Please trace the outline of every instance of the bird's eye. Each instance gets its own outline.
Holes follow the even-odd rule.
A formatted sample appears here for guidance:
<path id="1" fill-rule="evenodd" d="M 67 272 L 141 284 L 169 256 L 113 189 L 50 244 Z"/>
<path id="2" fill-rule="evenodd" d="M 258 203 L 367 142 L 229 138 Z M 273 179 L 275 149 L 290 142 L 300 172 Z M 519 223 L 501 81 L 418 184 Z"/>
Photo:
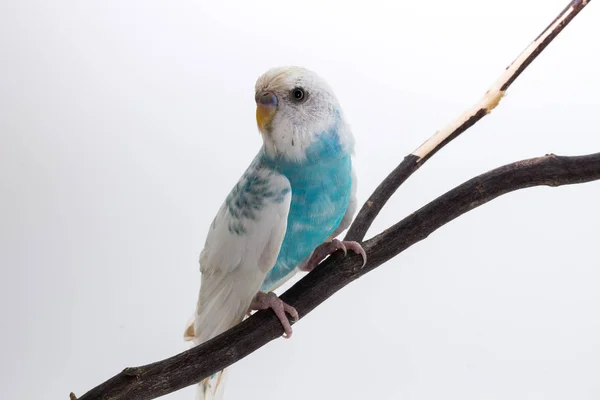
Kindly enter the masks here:
<path id="1" fill-rule="evenodd" d="M 292 90 L 290 94 L 291 94 L 291 98 L 294 102 L 299 103 L 303 102 L 305 101 L 307 96 L 306 95 L 305 91 L 301 88 L 297 87 Z"/>

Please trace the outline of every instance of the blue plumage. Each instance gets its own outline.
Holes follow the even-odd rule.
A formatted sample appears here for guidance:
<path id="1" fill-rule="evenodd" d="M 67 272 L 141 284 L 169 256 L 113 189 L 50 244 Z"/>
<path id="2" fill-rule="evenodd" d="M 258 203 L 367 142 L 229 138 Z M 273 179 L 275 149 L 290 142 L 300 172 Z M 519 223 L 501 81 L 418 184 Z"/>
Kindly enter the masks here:
<path id="1" fill-rule="evenodd" d="M 351 196 L 352 176 L 351 155 L 341 146 L 336 124 L 332 129 L 319 134 L 306 151 L 306 159 L 300 162 L 269 158 L 263 150 L 259 155 L 264 164 L 288 178 L 292 188 L 292 196 L 286 232 L 276 263 L 267 275 L 261 288 L 262 291 L 270 291 L 286 280 L 298 265 L 311 254 L 314 249 L 328 238 L 339 225 L 346 211 Z"/>

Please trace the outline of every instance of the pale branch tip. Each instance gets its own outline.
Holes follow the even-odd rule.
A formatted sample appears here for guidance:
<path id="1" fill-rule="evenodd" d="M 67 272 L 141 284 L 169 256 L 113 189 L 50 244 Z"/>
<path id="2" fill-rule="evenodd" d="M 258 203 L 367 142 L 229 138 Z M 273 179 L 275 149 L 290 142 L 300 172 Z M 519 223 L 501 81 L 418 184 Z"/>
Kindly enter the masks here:
<path id="1" fill-rule="evenodd" d="M 392 195 L 406 179 L 438 151 L 492 111 L 497 106 L 507 90 L 517 78 L 548 45 L 571 21 L 589 2 L 584 0 L 573 0 L 523 52 L 514 60 L 491 86 L 476 104 L 442 129 L 438 131 L 408 156 L 404 160 L 395 170 L 386 177 L 363 206 L 345 236 L 345 240 L 362 241 L 375 218 Z"/>
<path id="2" fill-rule="evenodd" d="M 369 261 L 363 269 L 361 256 L 350 253 L 346 258 L 338 251 L 301 279 L 279 298 L 296 308 L 301 318 L 343 287 L 397 255 L 455 218 L 503 194 L 527 187 L 543 185 L 555 186 L 580 183 L 600 179 L 600 153 L 576 157 L 562 157 L 551 155 L 506 165 L 478 176 L 449 191 L 363 244 Z M 260 311 L 222 334 L 200 345 L 164 360 L 138 367 L 128 368 L 81 396 L 79 400 L 147 400 L 159 397 L 193 384 L 225 368 L 248 355 L 272 340 L 282 336 L 282 326 L 271 311 Z M 590 0 L 573 0 L 558 16 L 510 66 L 488 91 L 482 100 L 455 121 L 434 135 L 414 152 L 408 155 L 382 182 L 364 204 L 347 233 L 345 240 L 362 241 L 373 221 L 390 197 L 418 168 L 443 147 L 481 119 L 497 105 L 508 87 L 583 8 Z M 70 400 L 78 400 L 74 393 L 70 393 Z"/>

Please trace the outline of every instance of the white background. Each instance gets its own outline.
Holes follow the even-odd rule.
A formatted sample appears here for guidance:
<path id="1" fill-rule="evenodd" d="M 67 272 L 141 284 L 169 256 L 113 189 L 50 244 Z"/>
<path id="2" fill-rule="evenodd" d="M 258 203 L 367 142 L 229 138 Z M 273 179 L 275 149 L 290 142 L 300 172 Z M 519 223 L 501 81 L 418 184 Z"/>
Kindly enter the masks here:
<path id="1" fill-rule="evenodd" d="M 271 66 L 296 64 L 318 71 L 333 86 L 356 134 L 360 204 L 391 169 L 433 133 L 477 100 L 510 62 L 566 6 L 567 0 L 328 2 L 238 1 L 25 1 L 0 3 L 0 312 L 2 317 L 0 371 L 3 399 L 67 399 L 70 390 L 79 395 L 128 366 L 160 360 L 188 348 L 181 336 L 195 305 L 199 285 L 198 256 L 215 211 L 261 145 L 254 118 L 253 86 L 256 78 Z M 600 399 L 600 265 L 598 253 L 600 182 L 558 188 L 535 188 L 506 195 L 452 222 L 389 263 L 342 290 L 296 325 L 293 340 L 277 340 L 238 363 L 229 376 L 226 399 Z M 371 236 L 469 177 L 509 162 L 550 153 L 576 155 L 600 151 L 600 90 L 598 46 L 600 9 L 593 1 L 515 83 L 498 109 L 434 157 L 400 189 L 373 226 Z M 171 394 L 167 399 L 193 399 L 193 387 Z"/>

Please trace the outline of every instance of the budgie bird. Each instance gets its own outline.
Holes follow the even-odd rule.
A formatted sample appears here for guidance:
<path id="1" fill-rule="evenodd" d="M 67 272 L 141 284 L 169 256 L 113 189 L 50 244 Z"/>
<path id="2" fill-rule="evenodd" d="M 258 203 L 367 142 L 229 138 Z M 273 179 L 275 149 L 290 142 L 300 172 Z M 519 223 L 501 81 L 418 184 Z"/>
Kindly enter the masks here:
<path id="1" fill-rule="evenodd" d="M 242 321 L 249 311 L 271 308 L 282 323 L 286 337 L 291 337 L 292 329 L 286 314 L 297 320 L 298 314 L 294 308 L 284 303 L 272 292 L 299 270 L 310 271 L 329 255 L 339 249 L 361 254 L 366 263 L 366 254 L 358 242 L 343 242 L 334 238 L 348 227 L 356 210 L 356 178 L 352 164 L 354 140 L 336 97 L 325 81 L 312 71 L 298 67 L 272 68 L 260 77 L 255 84 L 256 118 L 263 144 L 253 161 L 229 194 L 212 222 L 200 257 L 201 285 L 195 316 L 183 335 L 196 345 L 209 340 Z M 202 381 L 198 389 L 198 398 L 203 400 L 223 398 L 224 370 Z"/>

